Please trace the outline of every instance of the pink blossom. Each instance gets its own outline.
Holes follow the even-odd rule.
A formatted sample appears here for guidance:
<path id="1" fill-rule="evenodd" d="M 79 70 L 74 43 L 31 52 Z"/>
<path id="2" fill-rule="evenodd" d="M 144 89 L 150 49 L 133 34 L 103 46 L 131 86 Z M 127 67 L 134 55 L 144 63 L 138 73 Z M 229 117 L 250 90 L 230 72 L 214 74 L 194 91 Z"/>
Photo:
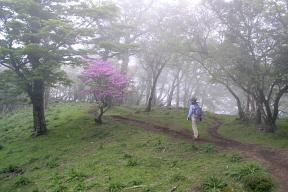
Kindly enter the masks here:
<path id="1" fill-rule="evenodd" d="M 123 100 L 125 88 L 128 86 L 129 80 L 127 76 L 122 74 L 113 67 L 112 63 L 106 61 L 98 60 L 85 60 L 89 65 L 84 70 L 81 74 L 81 79 L 87 87 L 83 92 L 86 93 L 94 94 L 96 101 L 106 102 L 107 98 L 112 98 L 112 100 L 118 102 Z"/>

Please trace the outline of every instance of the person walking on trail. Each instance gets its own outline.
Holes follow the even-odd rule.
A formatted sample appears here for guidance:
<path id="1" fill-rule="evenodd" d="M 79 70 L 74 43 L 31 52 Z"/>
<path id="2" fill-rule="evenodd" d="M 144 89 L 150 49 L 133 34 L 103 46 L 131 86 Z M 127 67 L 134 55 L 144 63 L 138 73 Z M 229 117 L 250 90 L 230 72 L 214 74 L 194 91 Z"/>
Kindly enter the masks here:
<path id="1" fill-rule="evenodd" d="M 192 122 L 192 130 L 194 135 L 194 139 L 198 139 L 199 137 L 199 135 L 197 127 L 197 121 L 202 120 L 202 110 L 198 104 L 197 99 L 198 98 L 194 97 L 190 99 L 190 104 L 188 113 L 187 118 L 187 120 L 191 120 Z"/>

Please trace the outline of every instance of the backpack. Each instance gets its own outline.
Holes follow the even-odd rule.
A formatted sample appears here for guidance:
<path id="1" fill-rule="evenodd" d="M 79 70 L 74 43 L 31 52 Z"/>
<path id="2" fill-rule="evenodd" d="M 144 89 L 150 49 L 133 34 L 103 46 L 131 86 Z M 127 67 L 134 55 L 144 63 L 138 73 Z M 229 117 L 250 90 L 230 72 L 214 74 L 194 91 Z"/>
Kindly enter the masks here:
<path id="1" fill-rule="evenodd" d="M 195 106 L 194 113 L 196 118 L 200 120 L 202 120 L 202 118 L 203 112 L 201 107 L 197 104 Z"/>

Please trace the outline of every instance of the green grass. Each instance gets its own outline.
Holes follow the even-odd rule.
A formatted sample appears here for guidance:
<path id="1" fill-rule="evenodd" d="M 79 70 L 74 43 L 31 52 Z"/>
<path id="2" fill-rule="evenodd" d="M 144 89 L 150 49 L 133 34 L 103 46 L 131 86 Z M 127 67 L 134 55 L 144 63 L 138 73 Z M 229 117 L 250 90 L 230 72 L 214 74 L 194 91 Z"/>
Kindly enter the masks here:
<path id="1" fill-rule="evenodd" d="M 245 123 L 238 121 L 240 120 L 234 120 L 237 118 L 234 116 L 222 116 L 222 115 L 218 117 L 221 118 L 225 123 L 220 127 L 219 132 L 219 133 L 225 137 L 230 139 L 237 140 L 244 143 L 259 144 L 270 147 L 284 148 L 288 148 L 288 119 L 281 119 L 277 121 L 278 130 L 274 133 L 267 133 L 260 130 L 258 126 L 252 123 Z"/>
<path id="2" fill-rule="evenodd" d="M 154 124 L 166 127 L 169 127 L 170 129 L 179 130 L 183 129 L 188 130 L 191 134 L 192 135 L 192 128 L 191 121 L 187 121 L 187 109 L 183 108 L 175 109 L 177 108 L 156 108 L 152 109 L 152 111 L 148 113 L 143 111 L 145 110 L 141 108 L 125 107 L 127 108 L 119 107 L 115 107 L 111 114 L 114 115 L 121 113 L 124 116 L 126 116 L 130 118 L 139 119 L 145 121 L 150 122 Z M 213 114 L 206 112 L 203 117 L 203 121 L 197 123 L 197 127 L 201 138 L 208 139 L 211 137 L 209 135 L 206 129 L 213 125 L 214 121 L 212 117 L 214 116 Z"/>
<path id="3" fill-rule="evenodd" d="M 110 191 L 168 191 L 177 185 L 177 191 L 189 191 L 194 187 L 199 187 L 208 176 L 214 176 L 224 178 L 228 185 L 239 191 L 243 191 L 243 185 L 223 173 L 228 173 L 246 164 L 248 160 L 230 161 L 235 155 L 234 151 L 219 152 L 212 144 L 197 145 L 173 139 L 163 135 L 146 131 L 127 125 L 115 123 L 109 116 L 105 117 L 103 125 L 95 125 L 93 117 L 88 113 L 90 106 L 86 104 L 62 104 L 49 107 L 47 114 L 49 131 L 48 135 L 35 138 L 31 134 L 32 127 L 31 110 L 24 110 L 6 115 L 0 121 L 0 143 L 2 147 L 0 151 L 0 181 L 1 191 L 19 191 L 23 192 L 42 191 L 95 191 L 99 192 Z M 190 129 L 190 123 L 185 120 L 185 112 L 172 111 L 162 115 L 162 111 L 153 111 L 150 115 L 140 113 L 133 116 L 142 119 L 150 119 L 160 124 L 175 121 L 174 129 L 182 127 Z M 135 109 L 122 108 L 118 107 L 109 113 L 126 115 L 131 113 L 135 113 Z M 207 121 L 202 124 L 209 124 L 212 120 L 207 117 Z M 175 126 L 178 121 L 180 126 Z"/>

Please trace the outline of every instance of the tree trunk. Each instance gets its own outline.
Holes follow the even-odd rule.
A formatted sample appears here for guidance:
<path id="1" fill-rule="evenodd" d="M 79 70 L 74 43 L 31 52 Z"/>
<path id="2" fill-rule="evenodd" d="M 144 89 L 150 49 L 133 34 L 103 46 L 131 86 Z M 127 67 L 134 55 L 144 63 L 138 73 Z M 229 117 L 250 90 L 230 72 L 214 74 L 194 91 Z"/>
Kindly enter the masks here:
<path id="1" fill-rule="evenodd" d="M 146 90 L 145 101 L 145 105 L 148 105 L 149 99 L 150 94 L 152 86 L 152 82 L 151 81 L 153 80 L 151 80 L 147 82 Z"/>
<path id="2" fill-rule="evenodd" d="M 167 62 L 166 60 L 165 62 L 160 64 L 160 67 L 156 70 L 158 71 L 152 71 L 153 75 L 152 73 L 152 84 L 149 97 L 148 100 L 147 106 L 145 110 L 146 112 L 150 112 L 151 111 L 153 98 L 155 97 L 155 91 L 158 79 L 161 73 Z"/>
<path id="3" fill-rule="evenodd" d="M 250 107 L 251 99 L 249 93 L 247 96 L 246 105 L 245 112 L 246 114 L 250 113 Z"/>
<path id="4" fill-rule="evenodd" d="M 167 102 L 167 107 L 171 107 L 173 96 L 176 86 L 175 85 L 177 78 L 175 77 L 172 83 L 171 88 L 168 95 Z"/>
<path id="5" fill-rule="evenodd" d="M 122 57 L 121 72 L 122 74 L 127 75 L 128 71 L 129 57 L 129 55 L 127 51 L 126 53 L 124 53 Z"/>
<path id="6" fill-rule="evenodd" d="M 50 92 L 50 87 L 46 87 L 48 88 L 45 88 L 44 97 L 44 109 L 47 110 L 48 108 L 49 98 L 50 94 L 49 96 Z"/>
<path id="7" fill-rule="evenodd" d="M 172 103 L 173 95 L 174 91 L 173 87 L 172 90 L 170 90 L 167 100 L 167 106 L 166 104 L 167 107 L 171 107 Z"/>
<path id="8" fill-rule="evenodd" d="M 179 108 L 180 104 L 180 80 L 179 73 L 177 77 L 177 82 L 176 87 L 177 85 L 176 94 L 176 108 Z"/>
<path id="9" fill-rule="evenodd" d="M 187 93 L 191 93 L 191 84 L 189 81 L 188 83 L 186 79 L 184 82 L 184 96 L 182 101 L 183 101 L 184 106 L 187 106 L 189 102 L 189 96 L 191 96 Z"/>
<path id="10" fill-rule="evenodd" d="M 276 131 L 276 119 L 273 118 L 270 105 L 269 102 L 270 101 L 265 100 L 264 103 L 266 113 L 265 122 L 265 130 L 266 132 L 270 132 L 272 133 Z"/>
<path id="11" fill-rule="evenodd" d="M 256 111 L 255 102 L 256 104 L 255 100 L 253 96 L 251 96 L 251 100 L 250 105 L 251 106 L 250 110 L 251 108 L 250 112 L 255 115 Z"/>
<path id="12" fill-rule="evenodd" d="M 236 101 L 238 110 L 239 119 L 244 121 L 245 119 L 246 121 L 246 117 L 244 111 L 242 107 L 241 101 L 239 97 L 237 95 L 228 85 L 224 84 L 225 86 L 231 94 L 232 94 Z"/>
<path id="13" fill-rule="evenodd" d="M 137 97 L 136 101 L 136 105 L 139 106 L 144 95 L 144 91 L 146 91 L 142 88 L 141 87 L 141 92 L 140 93 Z"/>
<path id="14" fill-rule="evenodd" d="M 150 112 L 152 107 L 152 102 L 155 96 L 155 92 L 158 76 L 153 82 L 150 92 L 150 94 L 148 99 L 147 106 L 145 110 L 145 112 Z"/>
<path id="15" fill-rule="evenodd" d="M 237 100 L 236 98 L 238 110 L 238 114 L 241 121 L 242 119 L 242 121 L 247 120 L 247 119 L 244 112 L 239 98 Z"/>
<path id="16" fill-rule="evenodd" d="M 265 132 L 272 133 L 274 133 L 277 129 L 276 122 L 271 119 L 267 119 L 266 121 L 265 119 L 265 127 L 264 128 Z"/>
<path id="17" fill-rule="evenodd" d="M 261 96 L 265 107 L 266 114 L 265 121 L 265 131 L 268 132 L 274 132 L 277 130 L 276 121 L 278 117 L 279 109 L 279 103 L 282 96 L 286 93 L 288 89 L 288 85 L 287 85 L 283 87 L 285 88 L 279 89 L 279 91 L 276 95 L 274 100 L 274 104 L 272 105 L 270 105 L 271 95 L 266 99 L 265 98 L 263 90 Z M 273 106 L 273 112 L 271 108 L 271 107 Z"/>
<path id="18" fill-rule="evenodd" d="M 34 80 L 33 83 L 32 95 L 31 99 L 33 107 L 34 128 L 35 134 L 36 136 L 46 134 L 47 132 L 46 122 L 45 120 L 44 101 L 44 82 L 40 80 Z"/>
<path id="19" fill-rule="evenodd" d="M 152 107 L 152 102 L 154 95 L 154 89 L 153 92 L 150 93 L 147 103 L 147 106 L 145 110 L 146 112 L 150 112 Z"/>
<path id="20" fill-rule="evenodd" d="M 104 111 L 103 107 L 100 107 L 100 111 L 99 115 L 96 115 L 95 122 L 99 124 L 102 124 L 103 123 L 102 119 L 103 113 L 104 115 Z"/>
<path id="21" fill-rule="evenodd" d="M 152 101 L 152 106 L 156 106 L 157 104 L 157 99 L 156 95 L 157 91 L 156 93 L 156 87 L 154 90 Z"/>
<path id="22" fill-rule="evenodd" d="M 256 123 L 258 124 L 262 124 L 262 114 L 263 116 L 263 122 L 265 123 L 264 130 L 267 132 L 274 132 L 276 129 L 276 119 L 274 119 L 272 114 L 270 105 L 268 100 L 266 100 L 264 95 L 263 91 L 259 90 L 259 95 L 256 99 Z M 264 107 L 263 105 L 264 103 Z M 265 107 L 265 111 L 264 109 Z"/>
<path id="23" fill-rule="evenodd" d="M 256 124 L 261 124 L 262 122 L 262 116 L 261 109 L 262 111 L 262 106 L 260 102 L 261 101 L 256 100 L 256 115 L 254 116 L 256 116 L 255 120 Z"/>

